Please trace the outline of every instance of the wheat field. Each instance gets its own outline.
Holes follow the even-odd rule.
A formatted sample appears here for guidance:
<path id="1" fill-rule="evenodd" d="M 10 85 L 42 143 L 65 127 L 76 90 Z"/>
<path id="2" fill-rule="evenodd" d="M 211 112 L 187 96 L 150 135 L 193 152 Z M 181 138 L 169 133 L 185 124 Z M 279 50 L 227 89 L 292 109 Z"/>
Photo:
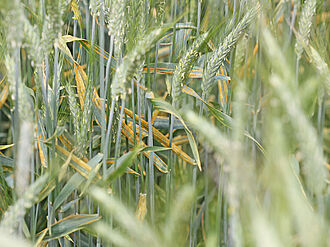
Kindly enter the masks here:
<path id="1" fill-rule="evenodd" d="M 231 247 L 235 246 L 280 247 L 330 247 L 330 100 L 329 43 L 330 2 L 322 0 L 226 0 L 0 0 L 0 247 L 45 246 L 196 247 Z"/>

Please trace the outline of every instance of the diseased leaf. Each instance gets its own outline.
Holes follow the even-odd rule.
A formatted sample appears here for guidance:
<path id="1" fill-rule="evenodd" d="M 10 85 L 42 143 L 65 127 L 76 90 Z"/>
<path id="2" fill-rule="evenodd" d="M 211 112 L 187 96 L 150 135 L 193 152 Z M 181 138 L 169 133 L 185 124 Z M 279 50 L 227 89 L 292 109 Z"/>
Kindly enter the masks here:
<path id="1" fill-rule="evenodd" d="M 197 145 L 191 132 L 185 123 L 183 119 L 176 109 L 171 105 L 167 102 L 159 99 L 150 99 L 150 100 L 155 107 L 156 108 L 165 112 L 172 114 L 180 120 L 183 125 L 184 125 L 187 136 L 189 140 L 190 146 L 195 159 L 195 161 L 200 171 L 202 170 L 201 166 L 201 162 L 199 156 Z"/>
<path id="2" fill-rule="evenodd" d="M 86 178 L 89 179 L 89 176 L 85 177 L 83 176 L 78 172 L 72 176 L 62 189 L 55 199 L 54 204 L 53 206 L 55 211 L 60 206 L 61 206 L 64 201 L 69 197 L 74 190 L 79 188 L 80 185 L 84 182 Z M 99 153 L 92 159 L 86 164 L 91 169 L 95 167 L 96 167 L 98 163 L 102 160 L 103 156 L 104 155 Z M 90 174 L 92 170 L 93 171 L 92 169 L 90 172 Z"/>
<path id="3" fill-rule="evenodd" d="M 167 173 L 168 171 L 167 165 L 158 155 L 154 153 L 153 156 L 153 161 L 158 170 L 164 173 Z M 122 132 L 128 139 L 133 146 L 134 144 L 134 131 L 128 126 L 123 122 L 122 125 Z M 141 142 L 139 136 L 140 135 L 136 136 L 136 141 L 145 148 L 149 147 L 142 141 Z M 148 159 L 149 157 L 149 152 L 144 151 L 143 153 Z"/>
<path id="4" fill-rule="evenodd" d="M 72 158 L 71 158 L 73 162 L 70 163 L 71 166 L 83 176 L 87 179 L 88 179 L 88 177 L 87 173 L 91 171 L 92 168 L 85 162 L 77 157 L 76 155 L 72 154 Z M 56 145 L 56 150 L 60 152 L 57 153 L 64 155 L 66 158 L 70 156 L 70 152 L 69 152 L 65 149 L 62 147 L 58 145 Z M 101 154 L 100 154 L 98 155 L 103 155 Z"/>
<path id="5" fill-rule="evenodd" d="M 71 3 L 71 8 L 73 12 L 75 17 L 73 18 L 77 19 L 81 32 L 82 34 L 83 28 L 83 23 L 81 14 L 79 8 L 78 1 L 76 0 L 72 0 Z"/>
<path id="6" fill-rule="evenodd" d="M 51 226 L 52 233 L 53 234 L 49 235 L 48 228 L 45 229 L 39 233 L 37 234 L 39 235 L 43 234 L 45 230 L 46 231 L 47 231 L 43 240 L 44 241 L 48 241 L 59 238 L 79 230 L 101 219 L 100 215 L 94 214 L 88 214 L 86 215 L 72 215 L 65 218 L 57 222 Z"/>
<path id="7" fill-rule="evenodd" d="M 181 158 L 189 164 L 194 165 L 195 163 L 195 161 L 188 155 L 184 152 L 183 152 L 181 148 L 172 143 L 172 145 L 171 147 L 173 152 L 175 153 Z M 165 147 L 169 147 L 169 139 L 163 134 L 158 130 L 156 128 L 152 127 L 153 135 L 154 138 Z M 141 123 L 144 128 L 148 129 L 149 124 L 148 123 L 148 122 L 143 119 L 141 119 Z M 124 111 L 126 114 L 132 118 L 133 118 L 133 114 L 132 111 L 131 111 L 126 108 L 125 107 Z M 135 114 L 135 117 L 136 121 L 139 121 L 139 118 L 137 114 Z"/>
<path id="8" fill-rule="evenodd" d="M 0 110 L 5 103 L 7 99 L 9 94 L 9 90 L 7 85 L 6 84 L 0 94 Z"/>
<path id="9" fill-rule="evenodd" d="M 140 193 L 139 198 L 138 205 L 136 211 L 136 216 L 139 220 L 144 221 L 144 219 L 146 215 L 147 211 L 146 198 L 146 194 L 144 194 Z"/>
<path id="10" fill-rule="evenodd" d="M 80 73 L 80 71 L 83 69 L 79 69 L 77 68 L 81 66 L 77 64 L 73 64 L 74 68 L 75 77 L 76 81 L 77 90 L 79 98 L 81 108 L 82 110 L 84 106 L 85 94 L 85 82 L 87 78 L 83 78 L 83 77 Z"/>

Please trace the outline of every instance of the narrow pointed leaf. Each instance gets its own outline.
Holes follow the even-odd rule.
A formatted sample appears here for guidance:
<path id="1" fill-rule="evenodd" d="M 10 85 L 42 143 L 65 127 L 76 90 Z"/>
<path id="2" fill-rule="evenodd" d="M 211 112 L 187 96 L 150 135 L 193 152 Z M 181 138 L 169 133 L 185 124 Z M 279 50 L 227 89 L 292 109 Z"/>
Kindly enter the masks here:
<path id="1" fill-rule="evenodd" d="M 101 217 L 99 215 L 95 214 L 92 214 L 88 215 L 72 215 L 65 218 L 57 222 L 51 226 L 52 233 L 53 234 L 49 235 L 48 228 L 45 229 L 38 234 L 43 234 L 44 231 L 47 231 L 43 240 L 47 241 L 59 238 L 79 230 L 93 223 L 98 221 Z"/>
<path id="2" fill-rule="evenodd" d="M 201 165 L 201 163 L 198 151 L 197 145 L 191 132 L 185 123 L 183 119 L 176 109 L 171 105 L 167 102 L 159 99 L 150 99 L 152 103 L 155 107 L 156 108 L 173 115 L 179 119 L 183 125 L 184 125 L 187 136 L 189 140 L 190 146 L 195 159 L 195 161 L 199 169 L 202 170 Z"/>

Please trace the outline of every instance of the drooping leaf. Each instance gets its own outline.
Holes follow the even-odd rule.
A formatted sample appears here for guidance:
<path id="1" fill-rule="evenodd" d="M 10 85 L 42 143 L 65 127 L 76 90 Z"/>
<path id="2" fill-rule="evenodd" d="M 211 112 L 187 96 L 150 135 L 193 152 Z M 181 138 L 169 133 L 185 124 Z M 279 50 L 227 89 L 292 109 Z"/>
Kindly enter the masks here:
<path id="1" fill-rule="evenodd" d="M 168 148 L 158 147 L 155 146 L 151 147 L 146 146 L 144 147 L 137 147 L 135 148 L 131 151 L 123 155 L 118 159 L 114 165 L 109 168 L 108 169 L 106 173 L 105 178 L 110 180 L 112 181 L 124 173 L 128 167 L 132 165 L 134 160 L 140 152 L 154 152 L 168 150 Z"/>
<path id="2" fill-rule="evenodd" d="M 167 165 L 158 155 L 154 153 L 153 156 L 153 161 L 158 170 L 164 173 L 167 173 L 168 171 Z M 122 132 L 133 146 L 134 144 L 134 133 L 133 129 L 128 126 L 123 122 L 122 124 L 123 128 L 122 127 Z M 139 136 L 136 136 L 137 143 L 139 143 L 145 148 L 149 147 L 142 141 L 141 142 Z M 149 157 L 149 152 L 144 151 L 143 153 L 148 159 Z"/>
<path id="3" fill-rule="evenodd" d="M 184 121 L 180 114 L 172 105 L 165 101 L 158 99 L 150 99 L 150 100 L 155 107 L 156 108 L 163 111 L 173 115 L 180 120 L 183 125 L 184 125 L 187 136 L 189 140 L 190 146 L 195 159 L 195 161 L 199 169 L 202 170 L 201 165 L 201 163 L 198 151 L 197 145 L 192 134 L 192 133 L 187 126 Z"/>
<path id="4" fill-rule="evenodd" d="M 43 240 L 44 241 L 48 241 L 59 238 L 74 232 L 80 230 L 89 225 L 101 219 L 100 215 L 94 214 L 89 214 L 85 215 L 71 215 L 57 222 L 51 226 L 52 233 L 49 236 L 48 228 L 45 229 L 39 233 L 38 234 L 38 235 L 43 234 L 44 231 L 47 231 Z"/>
<path id="5" fill-rule="evenodd" d="M 76 37 L 69 35 L 64 35 L 60 37 L 60 41 L 58 45 L 59 49 L 61 49 L 71 60 L 72 61 L 76 63 L 76 62 L 73 58 L 71 53 L 68 47 L 67 48 L 67 43 L 72 42 L 78 41 L 85 49 L 86 51 L 91 53 L 91 55 L 98 55 L 103 54 L 104 58 L 104 59 L 108 60 L 109 58 L 109 53 L 104 50 L 102 50 L 95 44 L 93 44 L 93 47 L 91 46 L 90 41 L 89 41 L 85 39 Z M 116 68 L 116 60 L 113 56 L 112 59 L 111 68 L 114 69 Z"/>
<path id="6" fill-rule="evenodd" d="M 69 197 L 74 190 L 79 188 L 79 187 L 86 179 L 86 177 L 88 181 L 89 177 L 90 176 L 85 177 L 83 176 L 78 172 L 72 176 L 62 189 L 55 199 L 54 204 L 53 206 L 55 211 L 68 197 Z M 98 163 L 102 160 L 103 156 L 104 155 L 99 153 L 92 159 L 86 164 L 91 169 L 97 166 Z M 92 169 L 90 172 L 93 171 Z"/>
<path id="7" fill-rule="evenodd" d="M 195 161 L 188 155 L 184 152 L 183 152 L 181 148 L 172 143 L 172 151 L 189 164 L 194 165 L 195 163 Z M 169 147 L 169 139 L 157 129 L 153 127 L 152 126 L 153 136 L 154 138 L 165 147 Z M 141 125 L 147 130 L 149 125 L 148 122 L 141 118 Z M 132 118 L 133 118 L 133 112 L 126 108 L 125 107 L 124 111 L 126 114 Z M 137 114 L 135 114 L 135 117 L 136 121 L 139 121 L 139 118 Z"/>
<path id="8" fill-rule="evenodd" d="M 220 124 L 231 129 L 235 126 L 234 120 L 229 116 L 223 112 L 217 109 L 208 103 L 199 96 L 193 89 L 188 87 L 189 86 L 184 86 L 182 89 L 183 92 L 188 94 L 198 99 L 204 103 L 207 107 L 211 113 Z M 254 142 L 262 153 L 264 153 L 264 149 L 261 144 L 246 131 L 243 131 L 244 135 Z"/>

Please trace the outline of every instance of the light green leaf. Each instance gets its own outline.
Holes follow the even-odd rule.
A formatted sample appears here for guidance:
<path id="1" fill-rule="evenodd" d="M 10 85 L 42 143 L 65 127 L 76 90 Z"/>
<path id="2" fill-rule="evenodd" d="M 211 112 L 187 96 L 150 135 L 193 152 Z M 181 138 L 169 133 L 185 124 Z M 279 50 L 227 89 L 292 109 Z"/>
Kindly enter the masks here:
<path id="1" fill-rule="evenodd" d="M 86 180 L 80 173 L 76 172 L 69 180 L 55 199 L 54 204 L 54 210 L 55 210 L 69 197 L 72 192 L 76 189 Z M 103 156 L 103 154 L 99 153 L 92 159 L 87 163 L 90 167 L 94 168 L 101 160 Z"/>
<path id="2" fill-rule="evenodd" d="M 155 152 L 160 151 L 169 150 L 169 148 L 159 147 L 136 147 L 131 151 L 123 155 L 116 161 L 115 165 L 111 166 L 107 171 L 105 175 L 106 179 L 113 180 L 121 175 L 126 172 L 126 170 L 129 166 L 133 164 L 133 161 L 137 156 L 140 152 Z"/>

